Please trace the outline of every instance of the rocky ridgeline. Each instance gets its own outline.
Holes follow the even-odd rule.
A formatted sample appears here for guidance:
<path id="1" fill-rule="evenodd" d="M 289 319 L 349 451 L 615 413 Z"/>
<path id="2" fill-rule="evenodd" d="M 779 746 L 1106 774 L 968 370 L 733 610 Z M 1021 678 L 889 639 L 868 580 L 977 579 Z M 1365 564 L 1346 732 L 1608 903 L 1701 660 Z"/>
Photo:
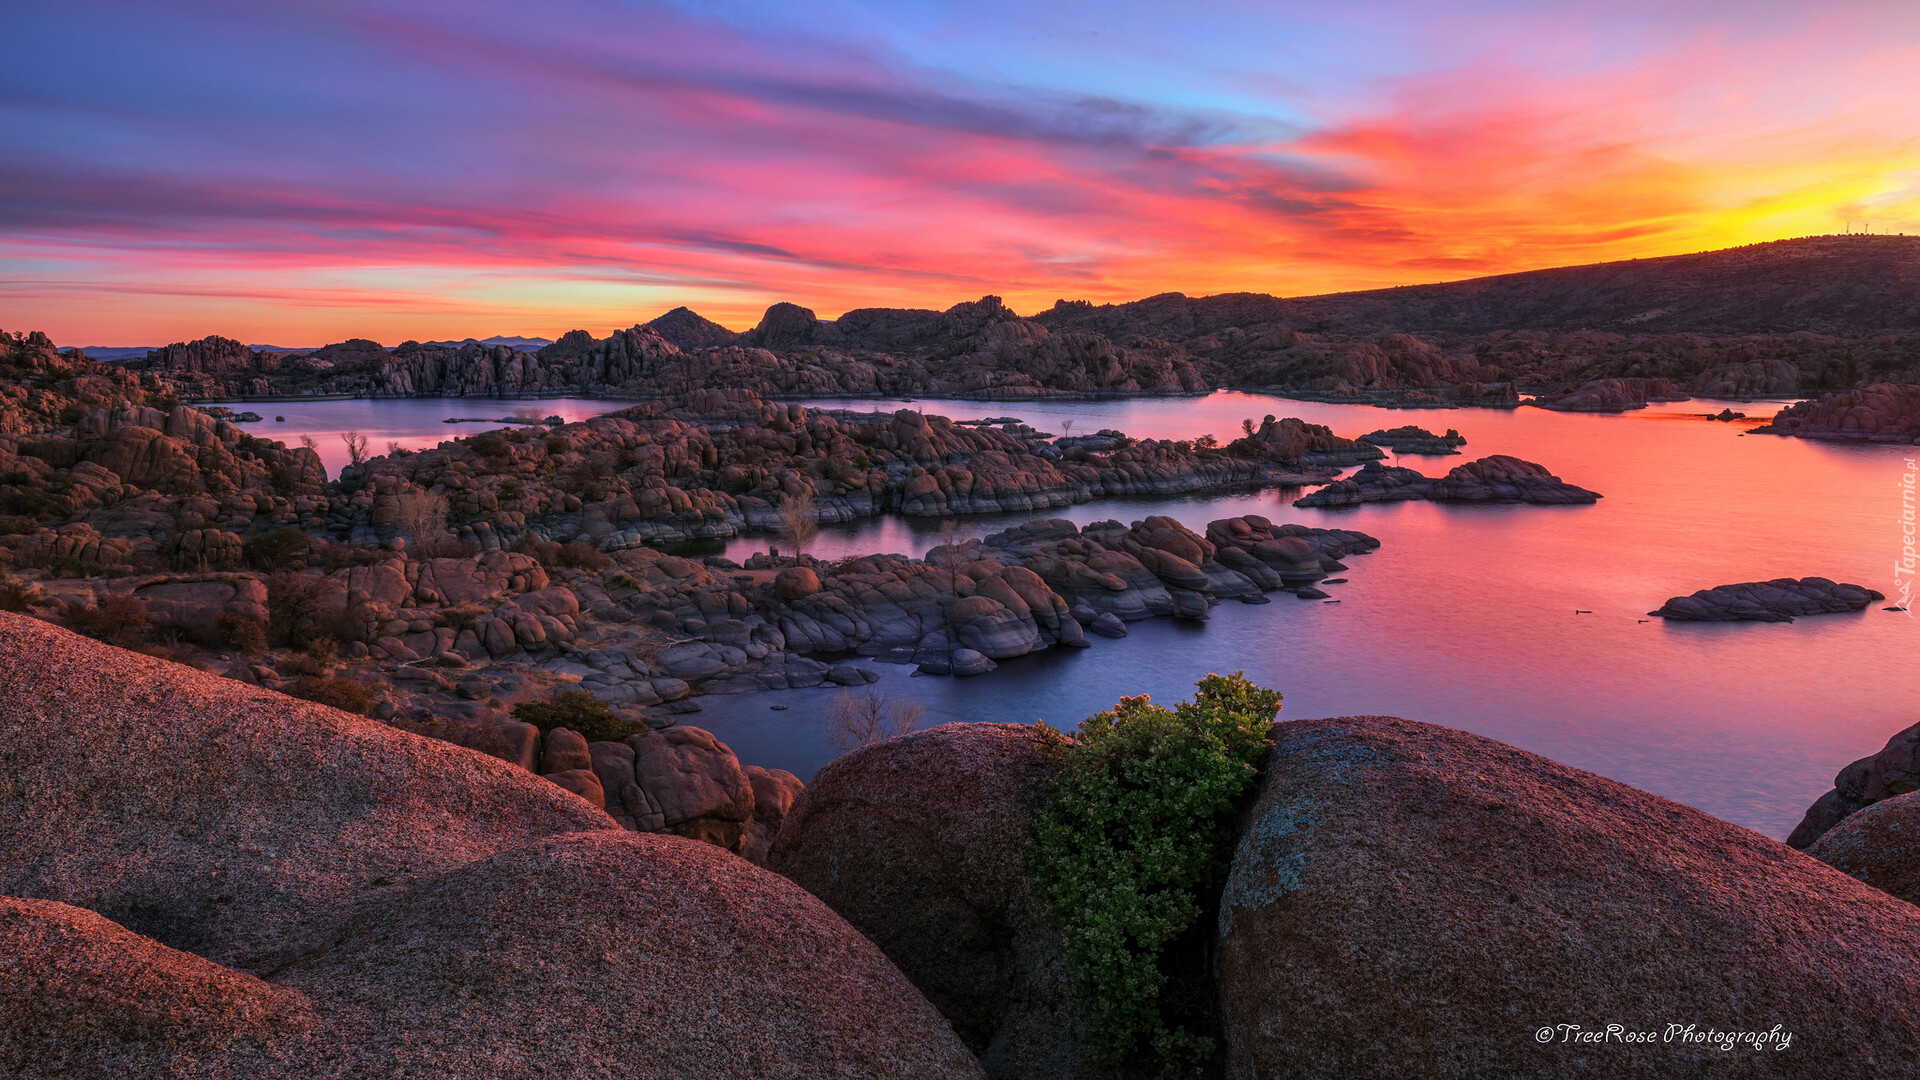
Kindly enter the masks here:
<path id="1" fill-rule="evenodd" d="M 1825 440 L 1907 444 L 1920 442 L 1920 386 L 1882 383 L 1854 391 L 1825 395 L 1817 399 L 1799 402 L 1780 410 L 1768 424 L 1750 430 L 1755 433 L 1783 435 Z"/>
<path id="2" fill-rule="evenodd" d="M 1436 1076 L 1712 1076 L 1734 1055 L 1772 1076 L 1817 1077 L 1876 1067 L 1920 1029 L 1907 1007 L 1920 1001 L 1920 970 L 1913 965 L 1920 911 L 1775 842 L 1644 792 L 1461 732 L 1388 717 L 1280 722 L 1256 802 L 1242 818 L 1232 868 L 1198 948 L 1214 958 L 1207 981 L 1184 992 L 1211 1007 L 1228 1076 L 1401 1077 L 1418 1061 Z M 829 764 L 798 799 L 773 845 L 769 865 L 812 891 L 874 942 L 924 992 L 997 1080 L 1101 1077 L 1077 1031 L 1086 1010 L 1023 862 L 1034 810 L 1045 802 L 1055 767 L 1032 728 L 1006 724 L 953 724 L 870 747 Z M 1792 1031 L 1787 1050 L 1661 1038 L 1670 1024 L 1725 1031 Z M 1557 1024 L 1602 1032 L 1610 1022 L 1654 1039 L 1597 1046 L 1566 1037 Z"/>
<path id="3" fill-rule="evenodd" d="M 1792 622 L 1795 617 L 1861 611 L 1874 602 L 1885 599 L 1884 594 L 1858 585 L 1839 583 L 1819 576 L 1800 579 L 1781 578 L 1768 581 L 1733 584 L 1700 590 L 1688 596 L 1675 596 L 1649 615 L 1677 621 L 1743 621 Z"/>
<path id="4" fill-rule="evenodd" d="M 1494 455 L 1455 467 L 1443 478 L 1431 478 L 1413 469 L 1370 463 L 1353 475 L 1296 499 L 1296 507 L 1345 508 L 1364 504 L 1418 500 L 1467 503 L 1523 503 L 1549 505 L 1593 504 L 1601 495 L 1564 482 L 1539 465 L 1506 455 Z"/>
<path id="5" fill-rule="evenodd" d="M 1407 425 L 1390 429 L 1377 430 L 1358 437 L 1359 441 L 1386 448 L 1397 454 L 1408 454 L 1432 456 L 1458 455 L 1458 448 L 1467 442 L 1456 429 L 1449 428 L 1444 435 L 1437 435 L 1419 426 Z"/>

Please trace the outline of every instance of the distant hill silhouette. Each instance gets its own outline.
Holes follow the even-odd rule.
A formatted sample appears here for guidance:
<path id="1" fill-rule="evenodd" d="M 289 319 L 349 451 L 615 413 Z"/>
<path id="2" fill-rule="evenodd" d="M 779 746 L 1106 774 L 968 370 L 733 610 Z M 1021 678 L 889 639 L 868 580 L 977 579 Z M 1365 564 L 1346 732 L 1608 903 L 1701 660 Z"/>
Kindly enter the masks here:
<path id="1" fill-rule="evenodd" d="M 1793 239 L 1702 253 L 1537 270 L 1443 283 L 1288 298 L 1256 293 L 1233 293 L 1197 298 L 1171 292 L 1127 303 L 1100 305 L 1064 300 L 1034 317 L 1051 329 L 1102 333 L 1111 337 L 1138 334 L 1178 341 L 1231 327 L 1280 326 L 1303 331 L 1446 332 L 1473 334 L 1510 330 L 1601 330 L 1633 334 L 1688 332 L 1726 334 L 1814 332 L 1844 336 L 1920 328 L 1920 237 L 1855 235 Z"/>
<path id="2" fill-rule="evenodd" d="M 1338 323 L 1400 330 L 1476 333 L 1513 329 L 1594 329 L 1630 333 L 1784 333 L 1804 330 L 1839 335 L 1920 328 L 1920 237 L 1851 235 L 1802 238 L 1694 254 L 1549 269 L 1445 283 L 1297 298 L 1292 303 L 1321 311 Z"/>

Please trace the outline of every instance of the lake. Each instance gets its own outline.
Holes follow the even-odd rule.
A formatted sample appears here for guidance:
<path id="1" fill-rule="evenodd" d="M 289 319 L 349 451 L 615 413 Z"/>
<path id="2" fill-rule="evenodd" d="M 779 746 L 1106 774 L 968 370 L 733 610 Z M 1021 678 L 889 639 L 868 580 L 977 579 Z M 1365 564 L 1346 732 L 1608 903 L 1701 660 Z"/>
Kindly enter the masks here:
<path id="1" fill-rule="evenodd" d="M 1777 624 L 1682 624 L 1646 617 L 1668 597 L 1730 582 L 1821 575 L 1893 593 L 1902 464 L 1913 448 L 1848 446 L 1743 434 L 1744 426 L 1699 418 L 1730 403 L 1690 401 L 1609 417 L 1534 410 L 1388 410 L 1223 392 L 1202 398 L 1033 403 L 822 400 L 809 407 L 914 408 L 958 418 L 1012 415 L 1047 431 L 1117 428 L 1137 437 L 1237 436 L 1242 418 L 1295 415 L 1349 436 L 1407 423 L 1460 430 L 1468 442 L 1461 457 L 1399 459 L 1432 475 L 1485 454 L 1513 453 L 1606 496 L 1592 507 L 1454 507 L 1420 502 L 1322 511 L 1291 506 L 1296 490 L 1271 490 L 1211 499 L 1136 499 L 1092 503 L 1052 513 L 1080 523 L 1168 514 L 1200 532 L 1211 519 L 1253 512 L 1284 522 L 1360 529 L 1383 541 L 1377 553 L 1350 559 L 1349 583 L 1327 588 L 1342 604 L 1303 602 L 1283 593 L 1266 606 L 1224 603 L 1205 624 L 1133 623 L 1129 638 L 1005 662 L 996 673 L 972 679 L 912 677 L 908 669 L 879 664 L 882 691 L 925 702 L 928 721 L 1042 719 L 1066 727 L 1128 693 L 1177 700 L 1206 672 L 1238 670 L 1285 693 L 1284 718 L 1387 714 L 1463 728 L 1674 799 L 1779 839 L 1840 770 L 1920 718 L 1913 675 L 1920 621 L 1878 609 Z M 288 418 L 247 426 L 265 437 L 317 436 L 333 470 L 343 429 L 417 448 L 487 425 L 441 425 L 445 416 L 503 416 L 529 404 L 574 419 L 623 407 L 625 402 L 415 399 L 258 404 L 254 411 Z M 835 755 L 818 718 L 834 689 L 701 698 L 704 712 L 687 720 L 713 730 L 747 761 L 808 776 Z M 880 551 L 920 553 L 939 541 L 937 523 L 886 519 L 823 529 L 813 553 L 825 557 Z M 1006 527 L 1030 515 L 963 519 L 975 536 Z M 726 546 L 735 559 L 765 547 L 768 537 L 740 537 Z M 1774 405 L 1732 405 L 1761 417 Z"/>

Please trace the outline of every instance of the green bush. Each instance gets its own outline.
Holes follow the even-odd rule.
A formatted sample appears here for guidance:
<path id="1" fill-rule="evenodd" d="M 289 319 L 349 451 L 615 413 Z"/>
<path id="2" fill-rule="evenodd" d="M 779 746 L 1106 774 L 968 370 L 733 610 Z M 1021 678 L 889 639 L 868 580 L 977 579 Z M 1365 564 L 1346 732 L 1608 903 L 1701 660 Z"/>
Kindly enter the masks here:
<path id="1" fill-rule="evenodd" d="M 562 690 L 545 703 L 522 703 L 513 710 L 514 717 L 539 728 L 543 734 L 555 728 L 565 727 L 579 734 L 589 741 L 618 741 L 644 730 L 645 726 L 622 718 L 605 704 L 583 690 Z"/>
<path id="2" fill-rule="evenodd" d="M 1075 739 L 1042 724 L 1044 744 L 1059 767 L 1057 789 L 1037 820 L 1027 863 L 1049 920 L 1061 932 L 1069 961 L 1091 1013 L 1088 1042 L 1115 1068 L 1147 1050 L 1163 1076 L 1203 1073 L 1216 1055 L 1211 1037 L 1180 1022 L 1168 999 L 1168 947 L 1190 931 L 1217 898 L 1231 859 L 1234 819 L 1254 785 L 1281 696 L 1236 674 L 1200 679 L 1194 699 L 1167 710 L 1143 696 L 1122 698 L 1114 710 L 1083 720 Z"/>

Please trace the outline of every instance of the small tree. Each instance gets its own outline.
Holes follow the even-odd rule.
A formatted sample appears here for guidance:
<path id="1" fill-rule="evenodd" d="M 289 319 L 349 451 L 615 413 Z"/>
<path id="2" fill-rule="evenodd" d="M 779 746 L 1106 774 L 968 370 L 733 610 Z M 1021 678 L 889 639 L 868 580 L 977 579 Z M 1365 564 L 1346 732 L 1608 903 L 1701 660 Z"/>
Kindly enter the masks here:
<path id="1" fill-rule="evenodd" d="M 403 534 L 417 543 L 424 543 L 438 539 L 447 532 L 448 500 L 445 495 L 408 490 L 397 497 L 395 523 Z"/>
<path id="2" fill-rule="evenodd" d="M 1251 438 L 1255 432 L 1255 426 L 1254 421 L 1250 418 L 1243 418 L 1241 425 L 1245 437 Z"/>
<path id="3" fill-rule="evenodd" d="M 350 462 L 356 468 L 365 464 L 368 459 L 368 438 L 357 431 L 344 432 L 340 437 L 348 451 Z"/>
<path id="4" fill-rule="evenodd" d="M 1075 420 L 1070 418 L 1060 421 L 1061 434 L 1061 438 L 1069 438 L 1075 425 Z"/>
<path id="5" fill-rule="evenodd" d="M 918 728 L 927 710 L 922 703 L 910 701 L 893 701 L 869 686 L 862 692 L 846 691 L 836 696 L 827 709 L 827 729 L 830 740 L 841 750 L 849 752 L 871 744 L 910 733 Z"/>
<path id="6" fill-rule="evenodd" d="M 811 492 L 803 492 L 797 495 L 788 495 L 782 500 L 778 511 L 782 527 L 782 534 L 792 549 L 796 563 L 800 562 L 818 534 L 818 519 Z"/>

